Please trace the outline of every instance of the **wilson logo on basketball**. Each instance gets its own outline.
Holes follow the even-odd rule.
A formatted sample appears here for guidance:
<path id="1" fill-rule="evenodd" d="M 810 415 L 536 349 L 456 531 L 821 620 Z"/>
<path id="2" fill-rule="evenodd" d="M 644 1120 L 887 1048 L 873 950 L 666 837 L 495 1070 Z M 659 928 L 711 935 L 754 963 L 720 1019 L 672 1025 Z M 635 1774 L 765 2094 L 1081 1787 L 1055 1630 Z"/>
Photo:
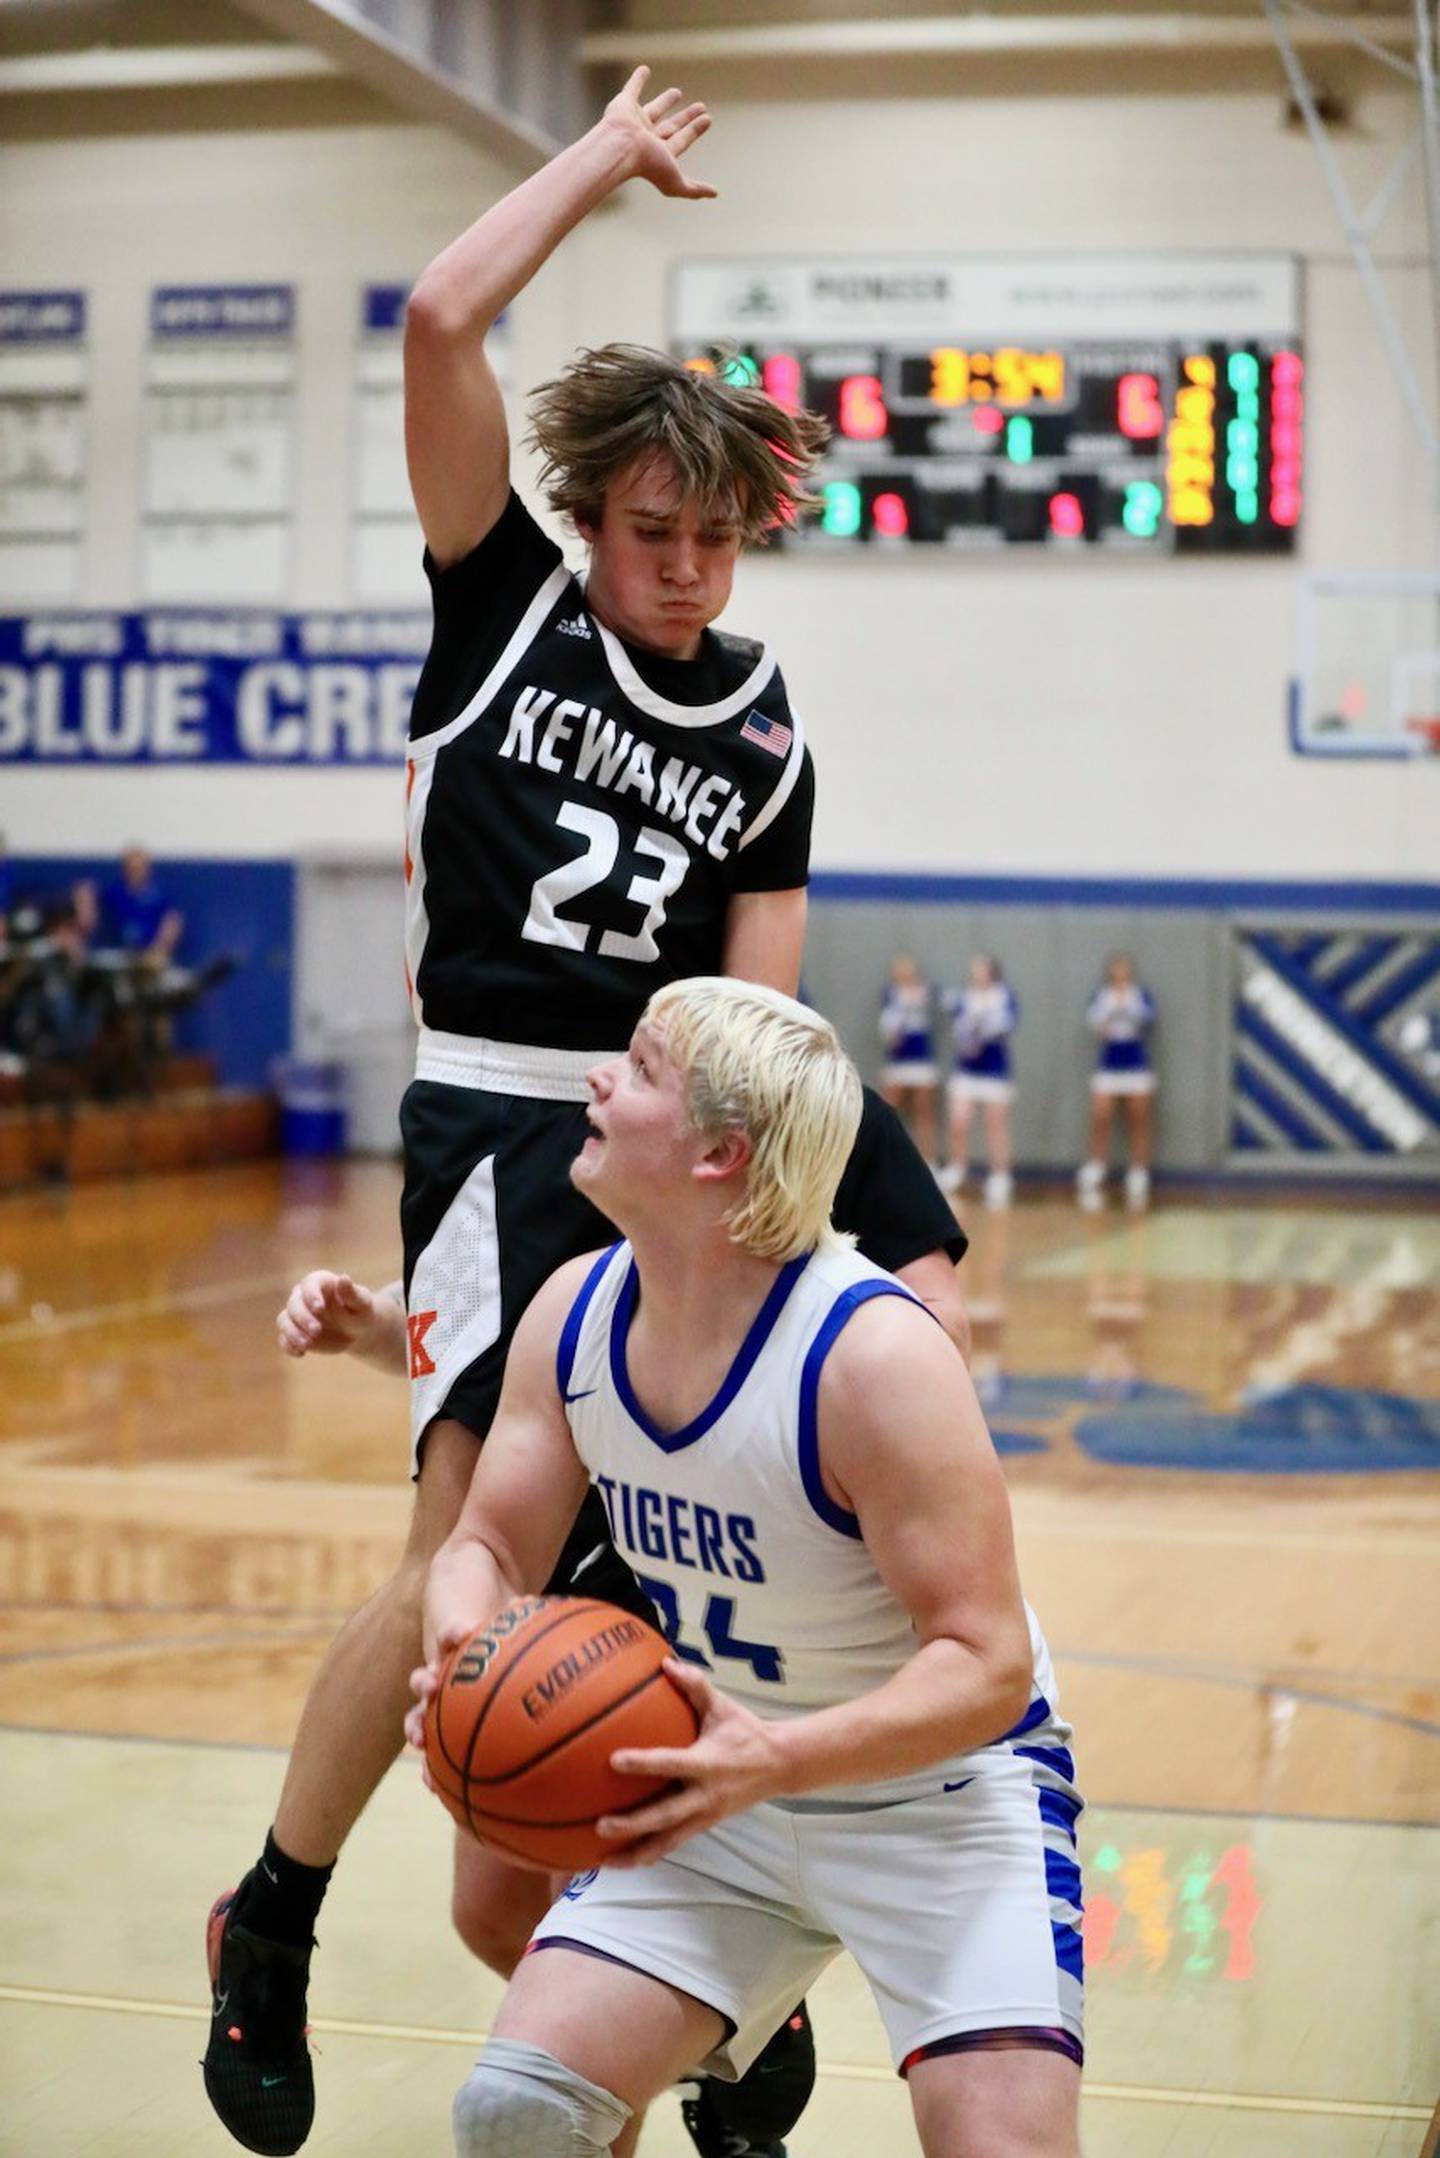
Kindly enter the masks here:
<path id="1" fill-rule="evenodd" d="M 574 1684 L 588 1672 L 644 1638 L 644 1632 L 638 1621 L 629 1620 L 605 1628 L 554 1664 L 521 1698 L 525 1713 L 533 1720 L 540 1720 L 566 1695 Z"/>
<path id="2" fill-rule="evenodd" d="M 485 1636 L 470 1645 L 456 1663 L 450 1680 L 451 1686 L 462 1686 L 475 1683 L 483 1676 L 495 1654 L 498 1644 L 492 1636 Z"/>
<path id="3" fill-rule="evenodd" d="M 546 1608 L 550 1599 L 537 1597 L 528 1599 L 516 1599 L 498 1613 L 486 1632 L 474 1638 L 457 1661 L 450 1678 L 451 1686 L 472 1684 L 482 1677 L 495 1655 L 501 1643 L 536 1614 Z"/>

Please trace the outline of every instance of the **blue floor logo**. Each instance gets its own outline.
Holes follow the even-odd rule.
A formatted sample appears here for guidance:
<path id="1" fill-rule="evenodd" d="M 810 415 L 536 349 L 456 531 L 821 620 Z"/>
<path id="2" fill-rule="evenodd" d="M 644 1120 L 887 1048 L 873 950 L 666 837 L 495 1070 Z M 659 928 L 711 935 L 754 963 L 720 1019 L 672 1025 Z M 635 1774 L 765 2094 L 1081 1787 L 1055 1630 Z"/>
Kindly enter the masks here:
<path id="1" fill-rule="evenodd" d="M 1043 1452 L 1056 1434 L 1022 1427 L 1064 1420 L 1084 1454 L 1111 1466 L 1257 1474 L 1399 1473 L 1440 1470 L 1440 1403 L 1376 1390 L 1309 1384 L 1249 1396 L 1235 1410 L 1212 1411 L 1200 1396 L 1183 1389 L 1136 1382 L 1122 1389 L 1076 1377 L 1017 1377 L 988 1388 L 987 1412 L 998 1453 L 1011 1456 Z"/>

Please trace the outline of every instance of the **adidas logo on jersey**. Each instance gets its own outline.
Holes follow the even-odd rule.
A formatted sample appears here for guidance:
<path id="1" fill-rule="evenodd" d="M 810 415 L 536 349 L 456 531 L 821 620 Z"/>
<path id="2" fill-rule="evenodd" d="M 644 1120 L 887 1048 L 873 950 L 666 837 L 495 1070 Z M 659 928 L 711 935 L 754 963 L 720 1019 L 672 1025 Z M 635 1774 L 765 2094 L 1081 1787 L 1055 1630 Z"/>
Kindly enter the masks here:
<path id="1" fill-rule="evenodd" d="M 578 616 L 572 620 L 559 622 L 556 626 L 556 633 L 580 638 L 588 641 L 591 636 L 591 631 L 584 618 Z"/>

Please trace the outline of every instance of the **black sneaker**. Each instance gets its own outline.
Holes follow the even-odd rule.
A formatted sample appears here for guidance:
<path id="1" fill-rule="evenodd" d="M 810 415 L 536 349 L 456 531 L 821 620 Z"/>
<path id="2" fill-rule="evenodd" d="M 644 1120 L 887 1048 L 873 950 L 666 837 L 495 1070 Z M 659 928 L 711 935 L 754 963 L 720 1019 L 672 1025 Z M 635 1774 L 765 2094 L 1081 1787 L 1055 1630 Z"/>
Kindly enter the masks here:
<path id="1" fill-rule="evenodd" d="M 700 2158 L 787 2158 L 784 2136 L 794 2127 L 809 2100 L 815 2079 L 815 2049 L 808 2013 L 803 2003 L 774 2036 L 740 2082 L 730 2084 L 708 2076 L 700 2081 L 698 2096 L 681 2100 L 683 2121 Z"/>
<path id="2" fill-rule="evenodd" d="M 288 2158 L 306 2141 L 314 2116 L 313 2070 L 306 2041 L 306 1997 L 310 1952 L 265 1939 L 232 1918 L 232 1911 L 245 1886 L 218 1898 L 207 1920 L 207 1957 L 213 1997 L 211 2033 L 202 2065 L 207 2096 L 222 2123 L 239 2143 L 266 2158 Z"/>

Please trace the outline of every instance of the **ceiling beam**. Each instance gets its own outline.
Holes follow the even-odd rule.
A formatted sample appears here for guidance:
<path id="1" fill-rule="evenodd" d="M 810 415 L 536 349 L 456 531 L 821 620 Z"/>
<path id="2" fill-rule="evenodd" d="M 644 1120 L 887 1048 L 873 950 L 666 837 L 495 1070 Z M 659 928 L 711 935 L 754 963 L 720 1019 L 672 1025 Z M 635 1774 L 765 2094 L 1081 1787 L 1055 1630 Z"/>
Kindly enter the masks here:
<path id="1" fill-rule="evenodd" d="M 765 23 L 706 28 L 635 27 L 593 32 L 580 39 L 579 56 L 584 64 L 651 62 L 819 60 L 1076 51 L 1181 52 L 1274 49 L 1268 22 L 1251 16 L 1154 15 L 1008 16 L 998 13 L 967 16 Z M 1316 9 L 1295 23 L 1296 42 L 1316 46 L 1351 44 L 1361 34 L 1378 43 L 1408 43 L 1414 35 L 1409 16 L 1325 15 Z"/>
<path id="2" fill-rule="evenodd" d="M 462 80 L 378 26 L 345 0 L 235 0 L 235 4 L 272 31 L 318 50 L 348 74 L 419 117 L 438 124 L 470 140 L 508 164 L 527 173 L 538 169 L 562 146 L 542 130 L 475 94 Z"/>
<path id="3" fill-rule="evenodd" d="M 0 94 L 64 93 L 134 89 L 167 89 L 219 84 L 264 83 L 337 75 L 335 64 L 322 54 L 289 44 L 248 45 L 95 47 L 87 50 L 0 57 Z"/>

